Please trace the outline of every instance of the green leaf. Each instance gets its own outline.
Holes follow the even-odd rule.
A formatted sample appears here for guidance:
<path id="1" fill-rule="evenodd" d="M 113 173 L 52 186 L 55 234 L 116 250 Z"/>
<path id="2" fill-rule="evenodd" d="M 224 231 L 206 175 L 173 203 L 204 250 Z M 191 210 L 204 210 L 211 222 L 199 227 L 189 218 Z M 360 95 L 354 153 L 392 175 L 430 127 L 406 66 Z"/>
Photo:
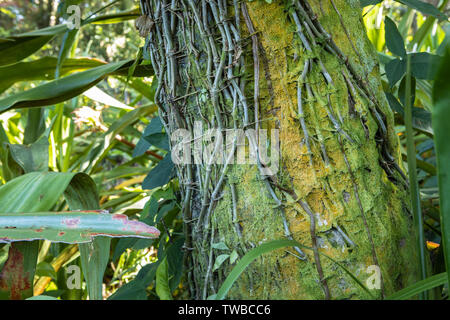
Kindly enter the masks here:
<path id="1" fill-rule="evenodd" d="M 220 250 L 229 250 L 229 249 L 224 242 L 218 242 L 220 243 L 216 243 L 212 244 L 212 248 Z"/>
<path id="2" fill-rule="evenodd" d="M 173 163 L 171 159 L 171 153 L 169 152 L 164 158 L 164 159 L 159 162 L 151 172 L 147 175 L 142 184 L 142 189 L 153 189 L 164 185 L 168 183 L 175 175 L 175 168 Z"/>
<path id="3" fill-rule="evenodd" d="M 78 175 L 69 173 L 48 173 L 34 172 L 19 177 L 10 181 L 4 185 L 0 187 L 0 212 L 10 212 L 14 213 L 23 212 L 32 212 L 50 210 L 57 202 L 72 181 L 76 181 L 80 179 Z M 33 291 L 32 285 L 36 266 L 39 244 L 37 241 L 23 243 L 21 242 L 11 244 L 8 258 L 0 275 L 0 299 L 4 298 L 9 299 L 23 299 L 32 295 Z M 0 239 L 5 236 L 4 232 L 0 232 Z"/>
<path id="4" fill-rule="evenodd" d="M 239 257 L 239 256 L 236 250 L 233 250 L 233 251 L 230 256 L 230 264 L 234 264 L 234 263 Z"/>
<path id="5" fill-rule="evenodd" d="M 161 149 L 168 151 L 170 150 L 169 144 L 168 137 L 166 133 L 157 133 L 147 136 L 143 136 L 143 139 L 149 143 L 149 144 Z"/>
<path id="6" fill-rule="evenodd" d="M 156 292 L 158 296 L 161 300 L 173 300 L 169 284 L 169 272 L 168 263 L 166 258 L 164 258 L 160 265 L 158 267 L 156 273 Z"/>
<path id="7" fill-rule="evenodd" d="M 51 209 L 57 202 L 71 183 L 76 184 L 75 188 L 82 187 L 77 184 L 83 183 L 84 179 L 91 179 L 84 174 L 68 173 L 42 172 L 33 172 L 14 179 L 5 184 L 0 187 L 0 212 L 8 212 L 12 213 L 23 212 L 44 212 Z"/>
<path id="8" fill-rule="evenodd" d="M 396 1 L 414 9 L 415 9 L 426 15 L 430 15 L 441 20 L 448 20 L 447 16 L 440 12 L 437 8 L 430 4 L 417 0 L 396 0 Z"/>
<path id="9" fill-rule="evenodd" d="M 170 276 L 169 282 L 169 286 L 172 293 L 176 288 L 177 288 L 183 275 L 184 268 L 183 265 L 183 259 L 184 253 L 182 248 L 185 241 L 184 237 L 179 237 L 172 243 L 168 245 L 165 249 L 165 255 L 167 260 L 168 266 L 168 272 Z"/>
<path id="10" fill-rule="evenodd" d="M 12 213 L 13 219 L 9 218 L 12 214 L 0 214 L 3 223 L 0 232 L 0 238 L 19 236 L 10 234 L 18 227 L 23 227 L 27 216 L 16 213 L 23 212 L 45 212 L 53 207 L 63 194 L 72 210 L 83 209 L 94 210 L 98 208 L 98 197 L 95 184 L 86 174 L 44 172 L 34 172 L 19 177 L 0 187 L 0 212 Z M 101 299 L 101 287 L 103 275 L 109 256 L 109 237 L 100 236 L 89 244 L 79 244 L 84 274 L 87 280 L 90 299 Z M 13 243 L 10 250 L 15 250 L 16 254 L 11 254 L 5 266 L 18 257 L 26 257 L 23 264 L 13 261 L 14 268 L 3 268 L 1 280 L 4 282 L 0 287 L 7 290 L 0 290 L 0 297 L 10 296 L 12 292 L 32 292 L 32 288 L 20 284 L 18 288 L 13 288 L 9 285 L 17 272 L 17 268 L 26 266 L 29 270 L 25 274 L 31 278 L 28 283 L 32 281 L 34 275 L 33 262 L 35 267 L 37 256 L 37 246 L 30 252 L 25 255 L 23 250 L 16 250 L 17 246 L 24 245 L 21 243 Z M 119 223 L 119 229 L 129 236 L 128 232 L 137 233 L 142 225 L 135 222 L 128 224 L 124 216 L 110 215 L 101 216 L 97 213 L 85 217 L 82 212 L 76 212 L 77 217 L 72 216 L 66 221 L 65 226 L 69 227 L 68 221 L 75 222 L 82 218 L 99 219 L 92 225 L 84 227 L 92 232 L 94 228 L 112 226 L 108 220 L 116 220 L 113 224 Z M 46 221 L 46 216 L 41 216 L 43 220 L 39 219 L 33 219 L 37 214 L 31 215 L 28 223 L 39 229 L 39 222 Z M 56 213 L 50 213 L 50 217 L 61 219 Z M 6 225 L 14 227 L 14 223 L 18 223 L 15 229 L 8 228 L 4 229 Z M 111 230 L 103 233 L 113 234 Z M 51 230 L 43 228 L 43 232 Z M 147 236 L 141 233 L 137 236 Z M 79 234 L 82 239 L 87 239 Z M 38 244 L 35 240 L 32 244 Z M 26 237 L 31 239 L 35 236 Z M 19 298 L 24 296 L 14 296 Z"/>
<path id="11" fill-rule="evenodd" d="M 405 300 L 413 297 L 421 293 L 429 290 L 438 286 L 446 284 L 448 281 L 447 275 L 445 272 L 430 277 L 426 279 L 420 281 L 412 285 L 397 292 L 386 298 L 386 300 Z"/>
<path id="12" fill-rule="evenodd" d="M 371 5 L 375 5 L 383 1 L 384 0 L 360 0 L 360 6 L 363 7 Z"/>
<path id="13" fill-rule="evenodd" d="M 141 222 L 128 220 L 127 216 L 122 214 L 111 214 L 101 211 L 65 211 L 63 212 L 4 213 L 0 213 L 0 242 L 40 240 L 45 239 L 53 242 L 76 243 L 83 243 L 92 242 L 94 238 L 99 236 L 114 237 L 132 237 L 152 239 L 159 237 L 159 231 L 155 228 L 147 225 Z"/>
<path id="14" fill-rule="evenodd" d="M 46 80 L 50 80 L 54 79 L 58 59 L 54 57 L 43 57 L 43 58 L 28 62 L 21 62 L 8 66 L 0 67 L 0 93 L 4 91 L 14 84 L 23 81 Z M 86 58 L 77 58 L 75 59 L 66 59 L 60 68 L 60 75 L 62 76 L 70 73 L 83 71 L 107 64 L 104 62 L 96 59 Z"/>
<path id="15" fill-rule="evenodd" d="M 52 208 L 64 191 L 71 208 L 77 209 L 81 207 L 95 207 L 92 203 L 96 197 L 95 184 L 86 174 L 64 173 L 53 173 L 33 172 L 12 180 L 0 187 L 0 198 L 2 202 L 0 206 L 0 239 L 7 242 L 14 241 L 44 239 L 57 242 L 78 243 L 91 242 L 93 237 L 99 236 L 116 237 L 128 236 L 142 238 L 158 238 L 159 232 L 154 228 L 137 221 L 129 221 L 126 215 L 118 214 L 113 215 L 96 210 L 92 211 L 38 212 L 42 209 Z"/>
<path id="16" fill-rule="evenodd" d="M 0 66 L 4 66 L 13 64 L 18 62 L 32 54 L 38 50 L 52 39 L 53 39 L 53 36 L 31 36 L 29 37 L 20 37 L 4 39 L 0 39 Z"/>
<path id="17" fill-rule="evenodd" d="M 65 24 L 33 31 L 5 38 L 0 38 L 0 66 L 10 65 L 18 62 L 29 56 L 37 51 L 57 35 L 68 29 Z"/>
<path id="18" fill-rule="evenodd" d="M 48 153 L 49 144 L 48 141 L 48 137 L 44 135 L 37 141 L 29 146 L 16 144 L 7 144 L 9 150 L 12 157 L 19 166 L 23 169 L 25 173 L 29 173 L 35 171 L 48 171 L 48 162 L 49 158 Z"/>
<path id="19" fill-rule="evenodd" d="M 441 223 L 442 243 L 448 279 L 450 284 L 450 202 L 449 198 L 450 190 L 450 145 L 448 142 L 448 135 L 450 131 L 450 82 L 448 79 L 450 72 L 450 48 L 448 48 L 434 82 L 433 93 L 433 97 L 434 107 L 432 113 L 432 120 L 434 132 L 434 138 L 437 160 L 440 201 Z"/>
<path id="20" fill-rule="evenodd" d="M 103 79 L 109 74 L 128 64 L 132 64 L 132 60 L 126 60 L 97 67 L 62 78 L 58 79 L 17 94 L 12 95 L 0 100 L 0 113 L 1 113 L 13 108 L 17 108 L 40 107 L 54 104 L 73 98 L 96 84 Z"/>
<path id="21" fill-rule="evenodd" d="M 147 300 L 146 288 L 152 283 L 156 276 L 156 272 L 161 261 L 157 261 L 157 262 L 145 265 L 138 273 L 135 278 L 131 281 L 122 286 L 112 295 L 107 300 Z"/>
<path id="22" fill-rule="evenodd" d="M 163 133 L 162 134 L 163 126 L 159 117 L 160 116 L 155 116 L 151 121 L 144 131 L 141 138 L 135 148 L 133 152 L 133 158 L 144 154 L 147 149 L 152 145 L 156 147 L 164 150 L 169 151 L 169 143 L 167 134 Z"/>
<path id="23" fill-rule="evenodd" d="M 113 24 L 135 19 L 139 17 L 140 13 L 138 8 L 137 8 L 130 10 L 116 13 L 108 14 L 103 15 L 91 18 L 88 19 L 83 22 L 83 26 L 85 24 Z"/>
<path id="24" fill-rule="evenodd" d="M 44 110 L 40 109 L 29 109 L 27 117 L 27 124 L 25 129 L 24 136 L 23 144 L 28 145 L 33 143 L 37 141 L 45 131 L 45 124 L 46 114 Z"/>
<path id="25" fill-rule="evenodd" d="M 386 45 L 389 50 L 390 51 L 398 56 L 402 57 L 406 56 L 406 52 L 403 39 L 397 28 L 396 24 L 388 17 L 386 15 L 385 20 L 385 39 Z"/>
<path id="26" fill-rule="evenodd" d="M 89 300 L 102 300 L 103 297 L 102 292 L 103 277 L 109 260 L 110 238 L 98 237 L 91 242 L 84 244 L 79 244 L 79 248 L 82 267 L 88 290 Z"/>
<path id="27" fill-rule="evenodd" d="M 218 269 L 220 268 L 220 266 L 231 256 L 228 254 L 222 254 L 218 256 L 217 257 L 213 266 L 213 272 Z"/>
<path id="28" fill-rule="evenodd" d="M 413 107 L 412 110 L 412 118 L 412 124 L 415 130 L 421 131 L 429 135 L 433 135 L 432 123 L 431 118 L 431 113 L 423 108 Z M 403 120 L 404 118 L 404 109 L 396 97 L 392 94 L 388 92 L 385 92 L 387 99 L 392 110 L 400 114 Z"/>
<path id="29" fill-rule="evenodd" d="M 430 54 L 426 52 L 421 52 L 417 53 L 413 53 L 409 54 L 411 58 L 411 69 L 412 75 L 416 78 L 421 79 L 432 80 L 436 71 L 437 67 L 441 62 L 441 57 L 436 55 Z"/>
<path id="30" fill-rule="evenodd" d="M 389 82 L 391 88 L 395 86 L 398 81 L 403 77 L 406 71 L 406 64 L 404 60 L 398 59 L 394 59 L 385 65 L 385 68 L 386 76 Z"/>
<path id="31" fill-rule="evenodd" d="M 63 38 L 60 50 L 58 55 L 57 64 L 55 70 L 55 78 L 59 78 L 60 76 L 60 70 L 64 62 L 68 57 L 76 40 L 78 33 L 78 29 L 74 29 L 72 30 L 67 30 L 64 35 Z"/>
<path id="32" fill-rule="evenodd" d="M 57 274 L 55 270 L 51 264 L 47 262 L 43 261 L 37 265 L 35 274 L 40 277 L 45 276 L 45 277 L 49 277 L 56 281 L 57 278 Z"/>

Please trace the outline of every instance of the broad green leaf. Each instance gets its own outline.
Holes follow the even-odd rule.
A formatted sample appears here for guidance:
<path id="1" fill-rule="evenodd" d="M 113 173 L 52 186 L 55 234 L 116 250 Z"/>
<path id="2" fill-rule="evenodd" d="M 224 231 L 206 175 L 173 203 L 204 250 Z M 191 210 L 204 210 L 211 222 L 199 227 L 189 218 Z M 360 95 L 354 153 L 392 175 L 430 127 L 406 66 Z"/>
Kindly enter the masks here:
<path id="1" fill-rule="evenodd" d="M 37 141 L 45 131 L 45 122 L 46 114 L 45 110 L 38 108 L 40 109 L 32 109 L 28 110 L 27 119 L 27 124 L 25 129 L 24 136 L 23 144 L 28 145 L 33 143 Z"/>
<path id="2" fill-rule="evenodd" d="M 0 242 L 40 240 L 45 239 L 54 242 L 77 243 L 82 243 L 91 242 L 93 238 L 98 236 L 117 237 L 133 237 L 153 239 L 159 237 L 159 231 L 155 228 L 147 225 L 141 222 L 128 220 L 127 216 L 122 214 L 111 214 L 100 211 L 69 211 L 65 212 L 44 212 L 22 213 L 0 213 Z"/>
<path id="3" fill-rule="evenodd" d="M 146 139 L 141 138 L 136 145 L 136 146 L 133 150 L 132 156 L 133 158 L 138 157 L 144 154 L 148 150 L 151 145 L 150 143 L 145 140 Z"/>
<path id="4" fill-rule="evenodd" d="M 122 286 L 112 295 L 107 300 L 147 300 L 147 296 L 146 289 L 151 283 L 155 279 L 157 270 L 159 265 L 160 265 L 160 261 L 146 265 L 140 270 L 135 278 L 131 281 Z"/>
<path id="5" fill-rule="evenodd" d="M 397 58 L 392 60 L 388 63 L 385 66 L 385 68 L 386 76 L 389 82 L 391 88 L 395 86 L 398 81 L 403 77 L 406 71 L 406 65 L 405 61 Z"/>
<path id="6" fill-rule="evenodd" d="M 0 100 L 0 113 L 13 108 L 19 108 L 40 107 L 55 104 L 75 97 L 96 84 L 103 79 L 109 74 L 128 64 L 132 64 L 132 59 L 123 61 L 107 64 L 61 78 L 36 87 L 29 90 L 12 95 Z"/>
<path id="7" fill-rule="evenodd" d="M 7 146 L 12 157 L 17 164 L 23 169 L 25 173 L 29 173 L 35 171 L 48 171 L 48 150 L 49 146 L 48 139 L 49 138 L 44 135 L 37 141 L 29 146 L 16 144 L 8 144 Z"/>
<path id="8" fill-rule="evenodd" d="M 434 17 L 439 19 L 440 20 L 448 20 L 448 17 L 439 11 L 437 8 L 430 4 L 419 0 L 396 0 L 396 1 L 408 6 L 421 12 L 424 14 L 434 16 Z"/>
<path id="9" fill-rule="evenodd" d="M 417 53 L 410 53 L 411 61 L 411 70 L 412 74 L 415 78 L 422 79 L 432 80 L 437 67 L 441 61 L 441 57 L 436 55 L 430 54 L 426 52 L 421 52 Z"/>
<path id="10" fill-rule="evenodd" d="M 40 277 L 45 276 L 45 277 L 49 277 L 56 281 L 57 277 L 57 274 L 55 270 L 51 264 L 47 262 L 43 261 L 39 263 L 38 263 L 36 267 L 36 272 L 35 274 Z"/>
<path id="11" fill-rule="evenodd" d="M 65 24 L 55 26 L 16 35 L 5 38 L 0 38 L 0 66 L 10 65 L 16 63 L 29 56 L 37 51 L 57 35 L 68 29 Z"/>
<path id="12" fill-rule="evenodd" d="M 140 16 L 140 12 L 138 8 L 137 8 L 130 10 L 116 13 L 101 15 L 96 17 L 90 18 L 84 21 L 83 24 L 113 24 L 135 19 L 139 17 Z"/>
<path id="13" fill-rule="evenodd" d="M 145 153 L 146 150 L 152 145 L 156 147 L 164 150 L 169 151 L 169 143 L 167 134 L 163 133 L 162 134 L 163 126 L 159 117 L 160 116 L 155 116 L 151 121 L 144 131 L 138 143 L 133 151 L 133 157 L 139 156 Z"/>
<path id="14" fill-rule="evenodd" d="M 363 7 L 371 5 L 375 5 L 383 1 L 384 0 L 360 0 L 360 6 Z"/>
<path id="15" fill-rule="evenodd" d="M 429 135 L 433 135 L 433 132 L 431 118 L 431 113 L 423 108 L 413 107 L 412 110 L 412 118 L 412 124 L 415 130 L 421 131 Z M 392 110 L 400 114 L 403 120 L 404 118 L 404 108 L 395 96 L 389 92 L 385 92 L 387 99 Z"/>
<path id="16" fill-rule="evenodd" d="M 4 66 L 14 64 L 18 62 L 32 54 L 38 50 L 52 39 L 53 39 L 53 36 L 31 36 L 27 37 L 20 37 L 10 38 L 4 39 L 0 38 L 0 66 Z"/>
<path id="17" fill-rule="evenodd" d="M 33 172 L 16 178 L 1 186 L 0 187 L 0 214 L 6 212 L 14 213 L 21 212 L 44 212 L 52 209 L 68 187 L 71 182 L 74 188 L 83 188 L 84 179 L 91 179 L 84 174 L 68 173 L 42 172 Z"/>
<path id="18" fill-rule="evenodd" d="M 60 34 L 64 32 L 68 29 L 66 24 L 59 24 L 57 25 L 48 27 L 32 31 L 19 34 L 9 37 L 7 38 L 17 38 L 33 36 L 54 36 Z"/>
<path id="19" fill-rule="evenodd" d="M 173 163 L 171 159 L 171 153 L 169 152 L 150 172 L 143 181 L 142 186 L 143 189 L 153 189 L 164 185 L 168 183 L 175 175 L 175 168 Z"/>
<path id="20" fill-rule="evenodd" d="M 434 138 L 437 160 L 440 202 L 442 240 L 443 250 L 448 278 L 450 284 L 450 202 L 449 198 L 450 190 L 450 145 L 448 142 L 448 135 L 450 131 L 450 82 L 448 78 L 450 71 L 450 48 L 448 48 L 435 80 L 433 90 L 433 95 L 434 107 L 432 113 L 432 120 L 434 132 Z"/>
<path id="21" fill-rule="evenodd" d="M 168 245 L 165 249 L 165 259 L 167 259 L 169 276 L 170 274 L 169 283 L 170 291 L 173 292 L 178 286 L 183 275 L 184 270 L 183 265 L 183 261 L 184 251 L 182 250 L 185 240 L 183 237 L 179 237 L 172 243 Z"/>
<path id="22" fill-rule="evenodd" d="M 160 265 L 158 267 L 156 273 L 156 292 L 158 296 L 161 300 L 173 300 L 169 284 L 169 270 L 168 263 L 166 258 L 164 258 Z"/>
<path id="23" fill-rule="evenodd" d="M 398 30 L 396 25 L 390 18 L 386 16 L 385 19 L 385 39 L 386 45 L 389 50 L 390 51 L 398 56 L 402 57 L 406 56 L 406 52 L 403 39 Z"/>
<path id="24" fill-rule="evenodd" d="M 43 57 L 43 58 L 27 62 L 20 62 L 13 65 L 0 67 L 0 93 L 3 92 L 15 83 L 26 81 L 43 80 L 51 80 L 55 79 L 55 72 L 58 62 L 58 58 L 52 57 Z M 77 72 L 84 71 L 107 64 L 106 62 L 92 58 L 71 58 L 65 59 L 59 70 L 61 76 Z M 150 95 L 151 91 L 141 80 L 134 78 L 130 81 L 130 85 L 134 90 L 139 89 L 139 93 L 147 91 L 145 95 L 152 101 L 154 95 Z M 150 65 L 138 65 L 134 71 L 133 77 L 145 77 L 153 75 L 154 72 Z M 109 74 L 112 76 L 126 76 L 130 69 L 126 66 Z"/>
<path id="25" fill-rule="evenodd" d="M 175 207 L 175 202 L 171 201 L 167 204 L 165 204 L 161 206 L 158 211 L 153 214 L 150 211 L 150 214 L 144 219 L 142 221 L 151 225 L 155 225 L 159 223 L 164 216 L 166 214 L 170 211 Z"/>
<path id="26" fill-rule="evenodd" d="M 430 277 L 426 279 L 420 281 L 412 285 L 397 292 L 386 298 L 386 300 L 405 300 L 413 297 L 423 292 L 427 291 L 441 285 L 447 284 L 448 280 L 447 274 L 445 272 Z"/>
<path id="27" fill-rule="evenodd" d="M 71 30 L 67 30 L 64 34 L 61 45 L 57 60 L 57 64 L 54 72 L 55 74 L 55 78 L 59 78 L 61 73 L 60 70 L 64 62 L 69 56 L 71 50 L 76 40 L 78 33 L 79 29 L 75 29 Z"/>
<path id="28" fill-rule="evenodd" d="M 25 212 L 45 212 L 53 207 L 63 194 L 72 210 L 83 209 L 92 210 L 98 209 L 98 198 L 95 183 L 87 175 L 74 173 L 34 172 L 19 177 L 0 187 L 0 212 L 12 213 Z M 80 250 L 83 268 L 88 285 L 90 299 L 101 299 L 101 286 L 103 275 L 109 255 L 109 237 L 98 236 L 89 244 L 80 244 Z M 29 245 L 20 242 L 11 244 L 11 250 L 17 251 L 10 255 L 2 271 L 2 281 L 6 282 L 0 288 L 8 288 L 0 291 L 0 296 L 10 296 L 11 292 L 26 292 L 15 298 L 23 298 L 32 293 L 32 287 L 19 283 L 17 288 L 11 288 L 8 284 L 14 277 L 16 269 L 22 267 L 27 267 L 28 271 L 24 273 L 31 284 L 34 275 L 33 262 L 35 268 L 37 256 L 37 246 L 30 252 L 24 255 L 23 250 L 18 250 L 16 246 Z M 14 220 L 5 218 L 3 226 L 15 224 L 22 221 L 17 215 L 13 215 Z M 16 230 L 9 228 L 0 232 L 0 238 L 12 236 L 9 232 Z M 130 222 L 128 230 L 134 233 L 138 230 L 136 223 Z M 21 256 L 26 258 L 22 264 L 13 259 Z M 121 221 L 126 224 L 123 216 L 115 216 L 114 220 Z M 35 226 L 39 224 L 39 220 L 33 219 L 31 223 Z M 101 219 L 113 219 L 114 216 L 102 217 L 94 216 Z M 7 267 L 10 261 L 14 261 L 14 268 Z M 2 219 L 10 214 L 0 214 Z M 38 244 L 34 240 L 33 244 Z"/>
<path id="29" fill-rule="evenodd" d="M 143 139 L 149 143 L 149 144 L 161 149 L 168 151 L 170 150 L 170 148 L 167 134 L 165 133 L 156 133 L 151 135 L 145 136 L 143 136 Z"/>
<path id="30" fill-rule="evenodd" d="M 43 58 L 28 62 L 21 62 L 8 66 L 0 67 L 0 93 L 4 91 L 14 84 L 23 81 L 46 80 L 53 80 L 55 75 L 55 71 L 58 59 L 54 57 L 43 57 Z M 105 62 L 96 59 L 86 58 L 77 58 L 75 59 L 66 59 L 60 69 L 60 75 L 63 76 L 70 73 L 83 71 L 106 64 Z"/>

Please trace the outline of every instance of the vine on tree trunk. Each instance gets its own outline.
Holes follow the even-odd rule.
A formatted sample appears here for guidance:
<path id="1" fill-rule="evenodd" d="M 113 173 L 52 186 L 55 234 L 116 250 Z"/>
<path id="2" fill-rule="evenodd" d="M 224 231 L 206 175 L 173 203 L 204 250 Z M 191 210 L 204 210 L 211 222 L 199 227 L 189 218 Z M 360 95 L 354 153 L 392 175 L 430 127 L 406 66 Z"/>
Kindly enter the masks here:
<path id="1" fill-rule="evenodd" d="M 218 129 L 222 132 L 233 129 L 259 129 L 264 121 L 260 83 L 265 82 L 269 96 L 269 104 L 273 104 L 274 96 L 271 77 L 264 48 L 245 1 L 231 0 L 141 0 L 142 17 L 139 23 L 141 34 L 147 35 L 145 50 L 151 60 L 158 82 L 155 99 L 160 109 L 160 116 L 169 135 L 181 128 L 193 133 L 197 130 Z M 381 166 L 392 183 L 407 187 L 407 179 L 394 157 L 395 147 L 391 146 L 385 116 L 369 81 L 367 73 L 362 75 L 321 24 L 309 2 L 305 0 L 283 1 L 289 20 L 295 28 L 293 62 L 297 63 L 297 106 L 291 106 L 291 112 L 298 121 L 310 166 L 322 162 L 321 166 L 328 169 L 332 164 L 320 124 L 318 107 L 326 111 L 327 121 L 337 134 L 341 152 L 345 161 L 360 211 L 374 263 L 379 265 L 374 243 L 361 202 L 357 183 L 346 154 L 346 146 L 359 144 L 358 139 L 345 123 L 346 117 L 334 103 L 333 96 L 337 90 L 335 83 L 337 77 L 345 79 L 352 116 L 360 119 L 365 131 L 365 114 L 355 108 L 356 101 L 364 101 L 378 126 L 375 136 Z M 244 254 L 252 244 L 243 242 L 242 228 L 237 217 L 237 194 L 235 184 L 228 178 L 233 159 L 239 147 L 239 137 L 234 137 L 226 154 L 215 145 L 210 158 L 205 162 L 191 161 L 183 165 L 177 165 L 177 172 L 183 195 L 183 216 L 185 223 L 185 257 L 192 297 L 205 299 L 216 292 L 220 279 L 214 279 L 212 270 L 214 262 L 213 244 L 219 239 L 212 218 L 217 202 L 224 197 L 224 187 L 228 188 L 231 194 L 233 227 L 240 242 L 239 249 Z M 332 298 L 325 273 L 320 260 L 315 215 L 303 194 L 298 194 L 277 176 L 263 174 L 268 169 L 259 159 L 259 141 L 249 135 L 249 144 L 267 192 L 272 198 L 280 214 L 285 238 L 294 239 L 284 210 L 287 205 L 282 195 L 289 195 L 302 209 L 310 221 L 310 237 L 314 253 L 314 262 L 325 299 Z M 340 13 L 333 0 L 329 0 L 339 18 L 344 33 L 361 64 L 365 63 L 351 38 Z M 335 56 L 340 62 L 339 70 L 328 70 L 323 60 L 324 52 Z M 309 257 L 299 248 L 295 248 L 297 258 L 304 262 Z M 350 237 L 337 226 L 342 237 L 350 243 Z M 196 121 L 202 121 L 204 128 L 196 128 Z M 222 163 L 216 164 L 217 157 L 222 157 Z M 264 77 L 259 73 L 264 67 Z M 197 144 L 195 140 L 187 143 Z"/>

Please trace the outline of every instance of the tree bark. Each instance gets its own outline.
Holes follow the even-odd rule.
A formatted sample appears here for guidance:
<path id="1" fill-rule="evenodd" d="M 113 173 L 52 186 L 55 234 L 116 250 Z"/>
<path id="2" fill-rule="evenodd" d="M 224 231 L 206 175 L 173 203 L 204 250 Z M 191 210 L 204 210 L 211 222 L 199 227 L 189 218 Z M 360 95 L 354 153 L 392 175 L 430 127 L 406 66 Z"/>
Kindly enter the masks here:
<path id="1" fill-rule="evenodd" d="M 280 161 L 237 164 L 233 157 L 240 152 L 261 155 L 265 146 L 277 147 L 276 140 L 259 136 L 260 142 L 245 148 L 235 136 L 226 139 L 227 150 L 217 149 L 213 156 L 223 156 L 221 164 L 212 163 L 209 155 L 202 162 L 192 154 L 176 167 L 183 195 L 183 217 L 185 221 L 187 275 L 192 298 L 204 299 L 215 293 L 233 266 L 228 259 L 215 271 L 214 264 L 218 256 L 236 251 L 240 257 L 257 245 L 273 239 L 294 239 L 313 250 L 297 248 L 279 249 L 258 258 L 241 276 L 227 297 L 238 299 L 365 299 L 371 297 L 342 267 L 354 275 L 378 299 L 410 284 L 416 277 L 414 243 L 407 189 L 408 183 L 400 160 L 399 141 L 394 131 L 393 118 L 382 89 L 375 52 L 366 36 L 358 0 L 274 1 L 270 4 L 264 1 L 208 0 L 144 1 L 143 14 L 148 17 L 146 50 L 157 74 L 158 84 L 155 99 L 160 108 L 160 116 L 169 135 L 181 134 L 191 147 L 215 147 L 219 137 L 205 139 L 208 129 L 217 128 L 224 133 L 233 129 L 254 130 L 265 129 L 279 133 Z M 381 270 L 380 287 L 372 280 L 378 266 Z M 224 250 L 215 245 L 222 242 L 230 249 Z M 177 141 L 172 141 L 173 153 Z M 341 266 L 324 256 L 328 255 Z"/>

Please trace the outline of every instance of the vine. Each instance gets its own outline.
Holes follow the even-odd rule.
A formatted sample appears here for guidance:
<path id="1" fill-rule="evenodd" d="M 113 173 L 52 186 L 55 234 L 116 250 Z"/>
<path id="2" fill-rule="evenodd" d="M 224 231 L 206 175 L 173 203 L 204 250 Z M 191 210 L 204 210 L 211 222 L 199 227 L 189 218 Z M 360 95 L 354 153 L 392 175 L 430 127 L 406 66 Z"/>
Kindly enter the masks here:
<path id="1" fill-rule="evenodd" d="M 155 98 L 160 110 L 160 116 L 169 135 L 178 129 L 186 129 L 193 133 L 196 119 L 202 121 L 208 129 L 217 128 L 225 133 L 227 129 L 250 128 L 257 130 L 266 119 L 262 118 L 260 82 L 266 81 L 272 101 L 271 76 L 268 70 L 264 49 L 250 15 L 245 1 L 207 0 L 141 0 L 142 17 L 137 25 L 141 34 L 147 36 L 145 51 L 150 58 L 158 80 Z M 359 196 L 359 192 L 351 166 L 345 154 L 346 145 L 359 145 L 359 141 L 346 127 L 344 119 L 332 98 L 336 91 L 335 81 L 323 61 L 324 54 L 334 55 L 341 62 L 341 69 L 332 71 L 345 79 L 350 105 L 359 99 L 367 102 L 370 111 L 378 126 L 376 137 L 380 164 L 392 182 L 406 187 L 408 183 L 405 175 L 391 154 L 395 148 L 391 146 L 387 131 L 386 118 L 370 85 L 367 73 L 362 77 L 348 57 L 338 47 L 329 33 L 324 29 L 308 1 L 301 0 L 284 1 L 285 9 L 292 24 L 295 28 L 294 59 L 301 69 L 297 71 L 297 105 L 290 110 L 297 120 L 305 143 L 310 166 L 322 161 L 325 167 L 329 167 L 331 162 L 319 122 L 318 108 L 325 111 L 330 125 L 335 130 L 360 209 L 375 264 L 379 264 L 372 237 Z M 247 249 L 238 220 L 237 195 L 233 182 L 228 180 L 231 162 L 239 146 L 235 137 L 228 155 L 223 155 L 217 142 L 207 163 L 178 165 L 177 172 L 183 194 L 183 214 L 185 225 L 185 257 L 192 297 L 206 299 L 209 294 L 215 294 L 217 285 L 212 276 L 212 268 L 214 261 L 213 245 L 218 237 L 211 220 L 218 201 L 223 197 L 227 184 L 231 193 L 233 226 L 244 253 Z M 293 240 L 285 210 L 289 203 L 280 199 L 280 194 L 288 194 L 302 209 L 310 221 L 310 236 L 314 254 L 315 265 L 325 298 L 332 298 L 318 252 L 315 217 L 306 200 L 306 194 L 297 194 L 294 189 L 286 188 L 277 176 L 268 176 L 260 174 L 260 178 L 280 213 L 285 237 Z M 361 63 L 362 59 L 346 28 L 341 15 L 333 0 L 329 0 L 337 14 L 344 32 Z M 253 141 L 249 136 L 249 144 L 256 157 L 258 169 L 263 172 L 264 166 L 259 159 L 258 141 Z M 357 110 L 351 110 L 360 120 L 365 130 L 365 115 Z M 297 257 L 302 261 L 309 259 L 299 248 L 295 248 Z M 217 156 L 224 156 L 224 164 L 213 163 Z M 264 79 L 259 73 L 264 65 Z M 338 227 L 345 239 L 350 238 Z"/>

